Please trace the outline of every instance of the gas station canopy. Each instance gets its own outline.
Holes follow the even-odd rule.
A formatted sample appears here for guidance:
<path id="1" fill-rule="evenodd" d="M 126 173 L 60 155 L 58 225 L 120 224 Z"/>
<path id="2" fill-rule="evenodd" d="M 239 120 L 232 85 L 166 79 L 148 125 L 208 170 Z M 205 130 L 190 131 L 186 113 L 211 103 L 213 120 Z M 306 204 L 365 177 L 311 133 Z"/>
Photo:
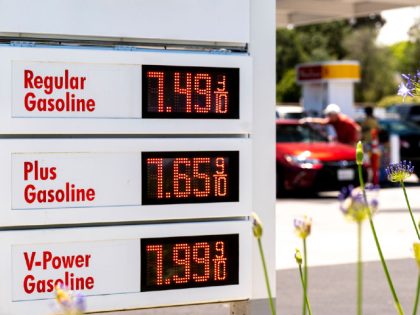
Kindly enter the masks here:
<path id="1" fill-rule="evenodd" d="M 378 13 L 385 10 L 400 8 L 419 5 L 419 0 L 276 0 L 277 4 L 277 27 L 285 27 L 291 25 L 297 26 L 302 25 L 319 23 L 342 18 L 348 18 L 368 15 Z"/>

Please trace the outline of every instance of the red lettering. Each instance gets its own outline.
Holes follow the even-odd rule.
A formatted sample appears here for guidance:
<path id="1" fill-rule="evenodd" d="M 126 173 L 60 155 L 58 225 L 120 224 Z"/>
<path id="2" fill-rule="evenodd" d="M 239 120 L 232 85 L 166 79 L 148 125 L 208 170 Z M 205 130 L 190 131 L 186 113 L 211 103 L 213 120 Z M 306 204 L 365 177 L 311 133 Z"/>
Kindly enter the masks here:
<path id="1" fill-rule="evenodd" d="M 56 169 L 57 171 L 56 167 L 41 167 L 39 166 L 39 162 L 36 160 L 33 162 L 28 161 L 24 162 L 24 180 L 26 181 L 28 180 L 30 176 L 29 176 L 33 171 L 33 180 L 55 180 L 57 176 Z"/>
<path id="2" fill-rule="evenodd" d="M 93 289 L 94 285 L 94 278 L 90 276 L 86 278 L 86 282 L 85 285 L 86 289 L 90 289 L 89 290 Z"/>
<path id="3" fill-rule="evenodd" d="M 34 84 L 35 88 L 40 89 L 43 87 L 43 81 L 42 77 L 38 76 L 35 76 L 34 80 Z"/>
<path id="4" fill-rule="evenodd" d="M 49 251 L 44 251 L 43 254 L 43 259 L 42 257 L 43 264 L 42 266 L 45 271 L 47 269 L 47 265 L 49 261 L 50 262 L 52 258 L 52 253 Z"/>
<path id="5" fill-rule="evenodd" d="M 89 267 L 89 261 L 91 257 L 90 253 L 89 255 L 88 253 L 86 256 L 85 254 L 85 259 L 86 267 Z"/>
<path id="6" fill-rule="evenodd" d="M 32 184 L 27 185 L 24 190 L 24 200 L 29 204 L 36 202 L 39 203 L 52 203 L 56 202 L 60 203 L 65 202 L 76 202 L 95 201 L 95 190 L 92 188 L 84 189 L 86 188 L 78 188 L 73 184 L 66 182 L 64 189 L 40 189 L 38 190 L 36 186 Z"/>
<path id="7" fill-rule="evenodd" d="M 22 253 L 24 254 L 25 261 L 28 271 L 31 271 L 35 260 L 36 253 L 34 252 L 32 252 L 30 258 L 28 257 L 28 253 L 26 252 Z"/>
<path id="8" fill-rule="evenodd" d="M 32 294 L 34 292 L 35 288 L 35 286 L 33 282 L 31 282 L 35 280 L 35 279 L 32 275 L 28 275 L 24 278 L 24 282 L 23 285 L 25 293 L 30 294 Z"/>
<path id="9" fill-rule="evenodd" d="M 33 170 L 33 166 L 32 162 L 24 162 L 24 180 L 27 181 L 29 176 L 28 176 Z"/>
<path id="10" fill-rule="evenodd" d="M 24 88 L 34 88 L 32 81 L 34 75 L 32 71 L 30 70 L 24 70 Z"/>
<path id="11" fill-rule="evenodd" d="M 38 98 L 33 92 L 27 92 L 24 98 L 24 106 L 26 110 L 30 112 L 34 111 L 41 112 L 91 112 L 95 111 L 96 105 L 95 100 L 91 99 L 77 98 L 75 94 L 66 92 L 64 98 Z"/>
<path id="12" fill-rule="evenodd" d="M 26 294 L 39 293 L 48 293 L 53 292 L 56 286 L 64 286 L 71 290 L 78 291 L 88 289 L 86 290 L 90 290 L 94 288 L 94 278 L 91 276 L 85 277 L 78 277 L 73 273 L 66 271 L 62 278 L 54 279 L 37 279 L 32 275 L 28 275 L 24 278 L 23 283 L 23 288 Z"/>
<path id="13" fill-rule="evenodd" d="M 84 257 L 81 255 L 77 255 L 75 258 L 75 266 L 79 268 L 83 267 L 84 265 Z"/>
<path id="14" fill-rule="evenodd" d="M 75 260 L 75 256 L 64 256 L 62 257 L 63 267 L 66 268 L 72 268 Z M 80 256 L 79 254 L 78 257 Z"/>

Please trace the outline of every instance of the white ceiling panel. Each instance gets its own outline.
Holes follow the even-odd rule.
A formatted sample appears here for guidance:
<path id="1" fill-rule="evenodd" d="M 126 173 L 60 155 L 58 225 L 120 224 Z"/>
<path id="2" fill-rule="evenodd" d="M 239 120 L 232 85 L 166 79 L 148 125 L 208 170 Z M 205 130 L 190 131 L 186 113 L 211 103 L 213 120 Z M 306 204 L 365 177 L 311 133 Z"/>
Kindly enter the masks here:
<path id="1" fill-rule="evenodd" d="M 285 27 L 291 25 L 297 26 L 302 25 L 319 23 L 342 18 L 348 18 L 368 15 L 391 9 L 420 5 L 420 0 L 277 0 L 277 27 Z"/>

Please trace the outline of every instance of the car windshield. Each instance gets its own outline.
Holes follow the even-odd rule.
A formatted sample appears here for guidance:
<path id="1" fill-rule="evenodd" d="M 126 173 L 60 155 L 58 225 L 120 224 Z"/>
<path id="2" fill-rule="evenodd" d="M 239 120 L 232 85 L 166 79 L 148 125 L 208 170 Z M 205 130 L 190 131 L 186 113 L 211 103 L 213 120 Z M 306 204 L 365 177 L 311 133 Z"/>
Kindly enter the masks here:
<path id="1" fill-rule="evenodd" d="M 277 124 L 276 135 L 276 141 L 281 143 L 298 142 L 328 142 L 327 138 L 322 135 L 317 131 L 308 125 L 294 124 Z"/>

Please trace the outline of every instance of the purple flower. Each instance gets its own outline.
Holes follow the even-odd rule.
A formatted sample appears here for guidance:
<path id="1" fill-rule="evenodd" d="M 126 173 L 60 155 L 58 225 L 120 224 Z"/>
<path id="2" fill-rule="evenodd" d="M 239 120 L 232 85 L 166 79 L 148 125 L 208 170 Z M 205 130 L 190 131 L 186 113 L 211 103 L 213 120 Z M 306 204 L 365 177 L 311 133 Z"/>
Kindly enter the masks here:
<path id="1" fill-rule="evenodd" d="M 76 293 L 62 288 L 58 286 L 56 289 L 56 298 L 57 306 L 61 313 L 65 315 L 81 315 L 85 313 L 86 307 L 86 301 L 84 296 L 80 293 Z"/>
<path id="2" fill-rule="evenodd" d="M 74 301 L 74 305 L 77 310 L 82 313 L 86 310 L 86 301 L 84 295 L 80 293 L 77 293 L 75 296 Z"/>
<path id="3" fill-rule="evenodd" d="M 404 102 L 406 97 L 408 96 L 413 97 L 413 93 L 412 92 L 414 88 L 410 88 L 402 82 L 401 82 L 399 86 L 397 95 L 399 95 L 403 97 L 403 102 Z M 406 81 L 409 82 L 411 83 L 411 81 Z"/>
<path id="4" fill-rule="evenodd" d="M 371 184 L 367 184 L 365 188 L 368 199 L 368 205 L 365 203 L 362 190 L 359 187 L 355 188 L 352 186 L 344 187 L 338 197 L 340 204 L 340 209 L 345 216 L 349 219 L 356 222 L 363 222 L 371 214 L 375 213 L 378 207 L 377 192 L 378 194 L 378 187 Z"/>
<path id="5" fill-rule="evenodd" d="M 300 238 L 305 239 L 310 235 L 311 231 L 312 219 L 306 215 L 300 218 L 295 218 L 293 222 L 295 229 L 296 234 L 297 234 Z"/>
<path id="6" fill-rule="evenodd" d="M 410 161 L 406 162 L 405 160 L 398 163 L 392 164 L 390 164 L 386 169 L 387 177 L 389 181 L 394 182 L 402 182 L 409 178 L 414 172 L 414 166 L 412 165 Z"/>

